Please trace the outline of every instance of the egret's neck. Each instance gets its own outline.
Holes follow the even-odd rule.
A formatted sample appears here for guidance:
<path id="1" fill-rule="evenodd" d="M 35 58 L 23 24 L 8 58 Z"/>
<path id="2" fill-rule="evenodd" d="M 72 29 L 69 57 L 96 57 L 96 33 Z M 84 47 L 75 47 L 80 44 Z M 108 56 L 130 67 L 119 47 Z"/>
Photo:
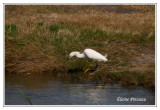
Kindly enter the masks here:
<path id="1" fill-rule="evenodd" d="M 76 56 L 79 58 L 85 58 L 85 57 L 84 53 L 80 54 L 81 53 L 77 53 Z"/>

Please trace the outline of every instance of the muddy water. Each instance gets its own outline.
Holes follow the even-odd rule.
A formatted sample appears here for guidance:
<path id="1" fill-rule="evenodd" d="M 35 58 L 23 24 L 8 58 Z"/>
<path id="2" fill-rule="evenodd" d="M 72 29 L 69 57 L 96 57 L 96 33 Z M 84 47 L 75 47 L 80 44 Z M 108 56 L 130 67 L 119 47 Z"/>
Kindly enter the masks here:
<path id="1" fill-rule="evenodd" d="M 20 75 L 6 75 L 5 80 L 5 105 L 29 105 L 28 101 L 23 97 L 17 89 L 17 87 L 21 89 L 21 90 L 29 99 L 32 103 L 34 105 L 154 105 L 155 103 L 155 96 L 154 92 L 149 91 L 140 87 L 134 88 L 136 89 L 131 89 L 123 88 L 121 85 L 117 84 L 107 84 L 87 83 L 87 84 L 68 81 L 58 81 L 52 74 L 34 75 L 31 74 L 27 74 L 22 76 Z M 133 101 L 133 98 L 139 98 L 144 101 Z"/>

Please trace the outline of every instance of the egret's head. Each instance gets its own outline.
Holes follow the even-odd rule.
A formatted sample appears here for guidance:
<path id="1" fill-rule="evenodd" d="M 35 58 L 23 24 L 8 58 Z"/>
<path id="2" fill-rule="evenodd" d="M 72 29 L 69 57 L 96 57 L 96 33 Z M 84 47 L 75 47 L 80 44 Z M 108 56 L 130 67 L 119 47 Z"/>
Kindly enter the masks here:
<path id="1" fill-rule="evenodd" d="M 69 54 L 69 58 L 70 58 L 77 55 L 78 54 L 80 54 L 80 52 L 72 52 Z"/>
<path id="2" fill-rule="evenodd" d="M 78 55 L 76 54 L 80 54 L 80 52 L 72 52 L 68 55 L 70 56 L 65 60 L 67 61 L 72 57 Z"/>

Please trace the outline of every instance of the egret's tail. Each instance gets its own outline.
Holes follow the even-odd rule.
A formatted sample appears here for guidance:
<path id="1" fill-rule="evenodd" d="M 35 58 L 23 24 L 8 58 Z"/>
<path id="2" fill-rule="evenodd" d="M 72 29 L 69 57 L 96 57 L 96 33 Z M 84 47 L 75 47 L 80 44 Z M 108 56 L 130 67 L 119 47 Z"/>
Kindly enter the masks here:
<path id="1" fill-rule="evenodd" d="M 107 54 L 104 55 L 107 60 Z"/>

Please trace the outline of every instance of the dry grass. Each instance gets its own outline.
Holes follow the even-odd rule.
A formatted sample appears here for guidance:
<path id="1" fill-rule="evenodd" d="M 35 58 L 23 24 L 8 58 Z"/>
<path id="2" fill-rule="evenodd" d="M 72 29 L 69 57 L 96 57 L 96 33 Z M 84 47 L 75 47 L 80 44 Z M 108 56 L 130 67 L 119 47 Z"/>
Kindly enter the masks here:
<path id="1" fill-rule="evenodd" d="M 11 73 L 21 73 L 26 74 L 35 73 L 52 72 L 53 70 L 55 71 L 58 67 L 57 63 L 57 59 L 53 56 L 48 56 L 43 53 L 39 48 L 32 44 L 25 47 L 21 50 L 17 50 L 18 47 L 17 47 L 13 45 L 6 45 L 6 53 L 5 58 L 6 56 L 5 63 L 6 72 Z M 15 48 L 10 48 L 10 47 L 14 47 Z"/>
<path id="2" fill-rule="evenodd" d="M 136 13 L 123 13 L 105 12 L 97 10 L 80 10 L 77 12 L 67 13 L 63 12 L 63 7 L 58 6 L 54 6 L 52 7 L 53 9 L 59 7 L 62 12 L 57 13 L 54 11 L 50 10 L 45 6 L 23 6 L 23 10 L 22 8 L 21 10 L 22 6 L 17 6 L 14 11 L 10 14 L 6 12 L 6 17 L 8 17 L 11 19 L 6 19 L 6 24 L 16 24 L 19 30 L 17 31 L 20 33 L 31 33 L 33 32 L 35 28 L 35 24 L 33 23 L 44 23 L 44 25 L 52 25 L 59 24 L 69 26 L 76 28 L 99 29 L 107 33 L 111 34 L 120 33 L 137 35 L 141 35 L 142 33 L 146 33 L 146 38 L 150 33 L 154 34 L 155 30 L 154 31 L 155 23 L 155 15 L 154 11 L 146 13 L 134 12 Z M 139 8 L 143 10 L 144 10 L 145 6 L 144 7 L 136 6 L 139 10 Z M 47 10 L 46 14 L 42 13 L 43 11 L 41 10 Z M 121 6 L 122 7 L 128 8 L 127 7 L 127 6 Z M 135 6 L 128 6 L 129 7 L 131 8 Z M 6 10 L 8 9 L 6 5 Z"/>
<path id="3" fill-rule="evenodd" d="M 130 83 L 132 85 L 139 85 L 141 81 L 137 79 L 136 75 L 134 76 L 126 75 L 126 77 L 121 77 L 125 74 L 135 72 L 134 69 L 137 72 L 145 73 L 146 72 L 152 75 L 151 80 L 151 86 L 155 85 L 154 84 L 154 75 L 153 75 L 155 67 L 154 66 L 155 60 L 150 57 L 155 57 L 154 53 L 155 41 L 155 17 L 154 6 L 144 5 L 141 6 L 135 5 L 102 6 L 100 9 L 99 6 L 91 6 L 85 5 L 81 6 L 49 6 L 27 6 L 20 5 L 22 6 L 5 6 L 5 68 L 6 72 L 11 73 L 21 73 L 25 74 L 32 73 L 40 73 L 49 72 L 58 73 L 58 75 L 62 77 L 64 74 L 68 72 L 68 78 L 82 80 L 86 81 L 87 80 L 102 80 L 105 82 L 115 81 L 116 82 L 120 82 L 125 85 L 128 84 L 128 80 L 125 79 L 128 78 L 132 80 Z M 68 70 L 66 70 L 66 66 L 64 63 L 64 59 L 68 56 L 69 52 L 75 50 L 82 51 L 86 48 L 92 48 L 102 53 L 103 54 L 108 53 L 109 62 L 104 64 L 100 63 L 99 69 L 96 70 L 96 75 L 90 76 L 83 75 L 80 73 L 90 65 L 92 65 L 92 62 L 88 62 L 85 60 L 79 61 L 81 60 L 74 59 L 69 62 L 67 66 Z M 69 75 L 72 70 L 80 74 L 75 75 Z M 145 84 L 150 81 L 144 78 Z M 134 67 L 133 63 L 136 65 L 137 61 L 139 66 Z M 105 10 L 113 9 L 111 12 Z M 145 54 L 149 56 L 146 57 L 142 56 Z M 146 75 L 140 74 L 141 77 Z M 121 12 L 117 12 L 117 10 L 121 10 Z M 146 63 L 141 59 L 145 59 Z M 113 73 L 120 73 L 118 75 Z M 149 67 L 149 69 L 143 69 Z"/>

